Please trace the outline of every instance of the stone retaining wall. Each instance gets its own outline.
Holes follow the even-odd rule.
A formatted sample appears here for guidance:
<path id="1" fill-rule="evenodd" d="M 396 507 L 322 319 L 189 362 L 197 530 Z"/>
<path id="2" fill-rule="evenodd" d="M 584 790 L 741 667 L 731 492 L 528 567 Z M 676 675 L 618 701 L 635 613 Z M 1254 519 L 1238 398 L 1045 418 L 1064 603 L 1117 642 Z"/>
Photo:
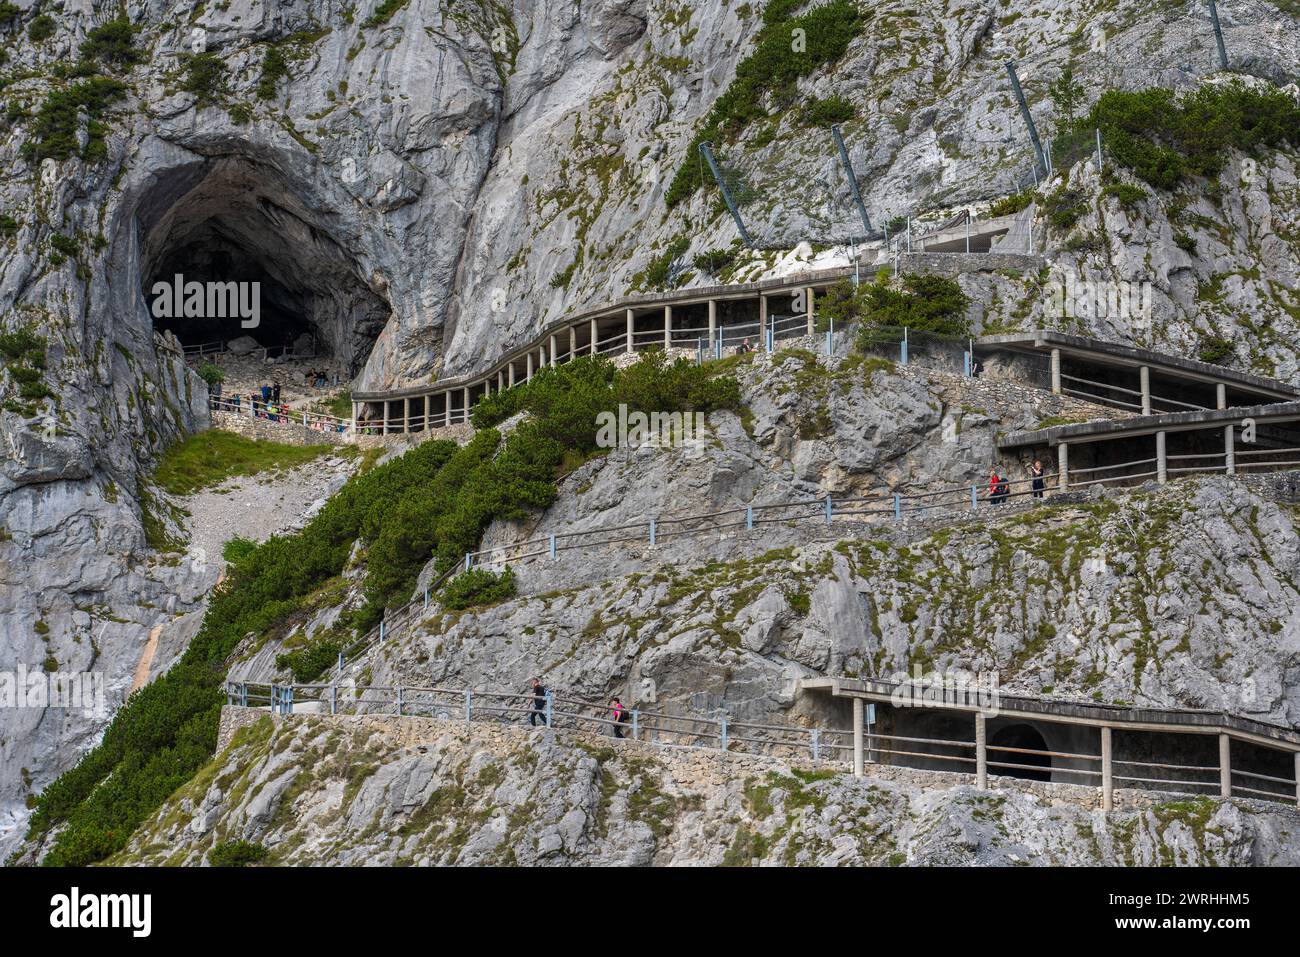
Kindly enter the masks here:
<path id="1" fill-rule="evenodd" d="M 728 780 L 743 779 L 765 771 L 802 770 L 839 770 L 850 773 L 846 763 L 726 751 L 708 748 L 667 748 L 648 743 L 583 731 L 565 729 L 548 732 L 564 743 L 579 747 L 598 747 L 643 754 L 671 771 L 676 778 L 690 780 L 703 788 L 722 787 Z M 469 723 L 456 719 L 387 715 L 332 715 L 312 713 L 309 718 L 370 729 L 403 747 L 416 747 L 455 736 L 473 750 L 510 755 L 530 736 L 541 732 L 526 726 L 487 721 Z M 991 776 L 991 792 L 1019 792 L 1033 795 L 1053 805 L 1071 804 L 1096 811 L 1102 807 L 1101 788 Z M 976 784 L 974 774 L 866 764 L 863 777 L 928 789 L 945 789 Z M 269 715 L 267 709 L 226 706 L 222 708 L 216 752 L 224 751 L 239 729 Z M 1152 807 L 1170 799 L 1168 792 L 1116 788 L 1113 793 L 1115 809 Z M 304 720 L 308 715 L 271 716 L 274 722 Z"/>
<path id="2" fill-rule="evenodd" d="M 253 440 L 275 442 L 286 445 L 303 446 L 326 444 L 335 445 L 352 444 L 353 437 L 348 433 L 318 430 L 304 425 L 300 422 L 272 421 L 268 419 L 227 411 L 213 411 L 212 416 L 213 428 L 234 433 Z"/>

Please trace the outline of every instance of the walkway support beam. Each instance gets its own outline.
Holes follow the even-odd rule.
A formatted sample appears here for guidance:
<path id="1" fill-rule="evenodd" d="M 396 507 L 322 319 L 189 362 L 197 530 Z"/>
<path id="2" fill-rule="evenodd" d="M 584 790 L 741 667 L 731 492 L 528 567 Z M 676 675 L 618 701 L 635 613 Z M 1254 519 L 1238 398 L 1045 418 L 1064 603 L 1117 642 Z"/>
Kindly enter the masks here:
<path id="1" fill-rule="evenodd" d="M 589 350 L 591 355 L 596 355 L 598 351 L 598 320 L 593 317 L 590 321 L 590 345 Z"/>
<path id="2" fill-rule="evenodd" d="M 1061 492 L 1067 491 L 1068 485 L 1069 453 L 1068 452 L 1069 447 L 1067 443 L 1062 442 L 1058 446 L 1058 485 Z"/>
<path id="3" fill-rule="evenodd" d="M 634 311 L 630 308 L 626 310 L 626 353 L 631 354 L 634 350 Z"/>
<path id="4" fill-rule="evenodd" d="M 664 346 L 665 352 L 669 351 L 672 346 L 673 308 L 671 305 L 664 305 Z"/>
<path id="5" fill-rule="evenodd" d="M 1140 381 L 1141 411 L 1143 415 L 1151 415 L 1151 407 L 1150 367 L 1143 365 L 1140 369 Z"/>
<path id="6" fill-rule="evenodd" d="M 1024 121 L 1026 125 L 1034 148 L 1037 163 L 1045 178 L 1050 174 L 1041 141 L 1020 83 L 1014 61 L 1008 60 L 1006 64 L 1006 69 Z"/>
<path id="7" fill-rule="evenodd" d="M 986 733 L 986 720 L 984 714 L 976 713 L 975 719 L 976 783 L 978 790 L 987 790 L 988 784 Z"/>
<path id="8" fill-rule="evenodd" d="M 708 331 L 710 350 L 712 352 L 717 333 L 717 301 L 712 299 L 708 301 Z"/>
<path id="9" fill-rule="evenodd" d="M 855 776 L 862 776 L 864 768 L 863 754 L 864 732 L 864 703 L 862 697 L 853 697 L 853 772 Z"/>
<path id="10" fill-rule="evenodd" d="M 832 132 L 850 187 L 851 191 L 864 231 L 864 239 L 870 236 L 872 231 L 869 219 L 850 158 L 838 124 L 832 126 Z"/>
<path id="11" fill-rule="evenodd" d="M 1160 484 L 1166 484 L 1168 475 L 1167 464 L 1167 434 L 1164 430 L 1155 433 L 1156 443 L 1157 482 Z"/>
<path id="12" fill-rule="evenodd" d="M 1101 726 L 1100 731 L 1100 746 L 1102 773 L 1103 811 L 1108 812 L 1113 811 L 1113 768 L 1112 729 L 1108 726 Z"/>
<path id="13" fill-rule="evenodd" d="M 1235 449 L 1234 430 L 1232 424 L 1224 427 L 1225 467 L 1225 474 L 1230 475 L 1236 474 L 1235 469 Z"/>
<path id="14" fill-rule="evenodd" d="M 1223 409 L 1227 408 L 1226 397 L 1226 386 L 1223 382 L 1216 384 L 1216 409 Z"/>
<path id="15" fill-rule="evenodd" d="M 1052 348 L 1050 356 L 1051 393 L 1058 395 L 1062 394 L 1061 365 L 1061 352 L 1059 348 Z"/>
<path id="16" fill-rule="evenodd" d="M 815 333 L 815 318 L 814 313 L 815 291 L 811 286 L 804 289 L 806 316 L 806 334 L 812 337 Z"/>
<path id="17" fill-rule="evenodd" d="M 1209 15 L 1215 35 L 1220 70 L 1228 70 L 1228 60 L 1220 22 L 1217 11 L 1217 5 L 1215 0 L 1208 0 Z"/>
<path id="18" fill-rule="evenodd" d="M 705 142 L 700 144 L 699 149 L 708 164 L 714 178 L 719 187 L 724 200 L 743 240 L 748 248 L 753 249 L 755 245 L 745 225 L 717 164 L 709 144 Z"/>
<path id="19" fill-rule="evenodd" d="M 767 351 L 768 337 L 767 333 L 768 325 L 768 296 L 760 294 L 759 299 L 759 327 L 758 332 L 762 348 Z"/>

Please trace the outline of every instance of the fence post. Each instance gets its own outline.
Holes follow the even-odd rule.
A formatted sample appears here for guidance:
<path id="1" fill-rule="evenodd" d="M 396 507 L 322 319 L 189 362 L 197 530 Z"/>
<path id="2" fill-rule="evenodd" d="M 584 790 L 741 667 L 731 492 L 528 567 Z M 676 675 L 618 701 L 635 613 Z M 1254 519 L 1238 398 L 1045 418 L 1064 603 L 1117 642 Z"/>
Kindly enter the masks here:
<path id="1" fill-rule="evenodd" d="M 284 713 L 288 715 L 292 714 L 293 710 L 294 697 L 293 692 L 293 686 L 291 685 L 286 689 L 285 704 L 286 709 Z"/>
<path id="2" fill-rule="evenodd" d="M 553 718 L 553 698 L 551 690 L 549 688 L 545 694 L 545 718 L 547 727 L 551 729 Z"/>
<path id="3" fill-rule="evenodd" d="M 1230 737 L 1225 733 L 1219 733 L 1219 746 L 1220 796 L 1225 799 L 1232 797 L 1231 784 L 1231 772 Z"/>
<path id="4" fill-rule="evenodd" d="M 331 715 L 337 714 L 337 686 L 331 684 L 330 691 L 330 711 Z"/>
<path id="5" fill-rule="evenodd" d="M 649 543 L 652 547 L 656 545 L 656 521 L 652 518 L 649 522 Z"/>
<path id="6" fill-rule="evenodd" d="M 278 714 L 279 701 L 278 686 L 272 683 L 270 689 L 270 693 L 271 701 L 270 710 L 272 714 Z"/>
<path id="7" fill-rule="evenodd" d="M 426 612 L 428 609 L 430 598 L 430 593 L 428 588 L 425 588 L 423 598 L 423 607 Z"/>
<path id="8" fill-rule="evenodd" d="M 969 351 L 965 351 L 963 355 L 964 361 L 964 366 L 963 375 L 968 378 L 971 377 L 972 362 L 971 361 L 971 354 Z"/>
<path id="9" fill-rule="evenodd" d="M 817 763 L 820 758 L 820 730 L 814 727 L 811 731 L 811 742 L 812 760 Z"/>
<path id="10" fill-rule="evenodd" d="M 340 673 L 344 667 L 344 655 L 342 650 L 338 654 L 338 661 L 337 666 Z"/>
<path id="11" fill-rule="evenodd" d="M 832 522 L 833 516 L 833 505 L 832 496 L 828 495 L 825 501 L 825 516 L 828 524 Z"/>
<path id="12" fill-rule="evenodd" d="M 976 511 L 978 507 L 978 499 L 977 486 L 972 484 L 971 489 L 971 505 L 972 511 Z"/>
<path id="13" fill-rule="evenodd" d="M 554 559 L 557 557 L 557 553 L 556 536 L 552 533 L 549 537 L 549 553 L 551 558 Z"/>
<path id="14" fill-rule="evenodd" d="M 1113 774 L 1112 751 L 1112 736 L 1110 727 L 1103 725 L 1100 730 L 1101 742 L 1102 783 L 1103 799 L 1103 811 L 1110 812 L 1113 808 Z"/>
<path id="15" fill-rule="evenodd" d="M 753 530 L 753 511 L 752 506 L 746 506 L 746 530 Z"/>
<path id="16" fill-rule="evenodd" d="M 465 706 L 464 710 L 465 714 L 465 720 L 469 723 L 472 718 L 472 691 L 468 689 L 465 692 Z"/>
<path id="17" fill-rule="evenodd" d="M 894 493 L 894 511 L 896 520 L 901 520 L 902 516 L 901 507 L 901 497 L 899 493 Z"/>
<path id="18" fill-rule="evenodd" d="M 247 708 L 248 706 L 248 701 L 247 682 L 241 682 L 241 701 L 242 707 Z"/>
<path id="19" fill-rule="evenodd" d="M 472 553 L 466 553 L 465 558 L 465 571 L 470 571 L 472 564 Z"/>
<path id="20" fill-rule="evenodd" d="M 639 713 L 637 709 L 633 709 L 631 713 L 632 715 L 632 736 L 633 740 L 639 740 Z"/>
<path id="21" fill-rule="evenodd" d="M 853 774 L 860 777 L 863 773 L 863 750 L 864 738 L 863 734 L 864 718 L 864 700 L 860 697 L 854 697 L 852 701 L 853 727 Z"/>
<path id="22" fill-rule="evenodd" d="M 399 685 L 396 690 L 396 712 L 399 717 L 403 714 L 404 706 L 404 701 L 403 688 Z"/>
<path id="23" fill-rule="evenodd" d="M 727 720 L 724 714 L 720 719 L 720 750 L 726 751 L 728 747 Z"/>
<path id="24" fill-rule="evenodd" d="M 900 344 L 900 364 L 905 366 L 908 365 L 909 355 L 908 330 L 904 326 L 904 336 Z"/>
<path id="25" fill-rule="evenodd" d="M 386 632 L 386 625 L 385 621 L 382 617 L 379 626 L 379 640 L 381 643 L 385 640 Z"/>
<path id="26" fill-rule="evenodd" d="M 1100 129 L 1096 127 L 1096 145 L 1097 163 L 1099 175 L 1103 168 L 1102 140 L 1101 136 Z"/>

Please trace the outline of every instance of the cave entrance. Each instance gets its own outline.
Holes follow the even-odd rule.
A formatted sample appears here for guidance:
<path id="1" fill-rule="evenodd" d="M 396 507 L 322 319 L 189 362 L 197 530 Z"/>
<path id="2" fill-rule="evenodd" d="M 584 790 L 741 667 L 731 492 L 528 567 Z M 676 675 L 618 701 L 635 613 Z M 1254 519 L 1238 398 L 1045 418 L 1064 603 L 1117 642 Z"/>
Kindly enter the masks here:
<path id="1" fill-rule="evenodd" d="M 308 359 L 340 383 L 352 380 L 360 372 L 391 313 L 388 303 L 364 281 L 361 266 L 330 231 L 334 218 L 328 210 L 312 207 L 278 170 L 242 157 L 199 161 L 164 173 L 141 203 L 138 214 L 143 240 L 141 267 L 142 290 L 156 329 L 173 333 L 189 353 L 219 351 L 235 342 L 238 351 L 257 360 Z"/>
<path id="2" fill-rule="evenodd" d="M 1024 753 L 1024 750 L 1046 752 L 1048 748 L 1043 735 L 1031 725 L 1022 723 L 1010 725 L 997 730 L 990 739 L 988 760 L 990 773 L 1030 780 L 1051 781 L 1052 758 L 1044 753 Z M 1020 767 L 1001 767 L 1002 764 L 1012 764 Z M 993 750 L 998 748 L 1018 750 Z"/>

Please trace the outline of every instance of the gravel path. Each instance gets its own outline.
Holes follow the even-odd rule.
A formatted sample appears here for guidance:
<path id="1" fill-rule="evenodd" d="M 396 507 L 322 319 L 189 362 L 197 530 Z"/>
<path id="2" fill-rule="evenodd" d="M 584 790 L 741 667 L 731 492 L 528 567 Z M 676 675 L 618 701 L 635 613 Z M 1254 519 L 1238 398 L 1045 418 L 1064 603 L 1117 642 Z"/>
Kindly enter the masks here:
<path id="1" fill-rule="evenodd" d="M 185 519 L 191 542 L 190 553 L 222 567 L 221 552 L 225 543 L 238 536 L 262 543 L 272 535 L 301 528 L 349 478 L 358 466 L 360 459 L 333 455 L 324 455 L 292 470 L 239 477 L 176 501 L 191 514 Z"/>

